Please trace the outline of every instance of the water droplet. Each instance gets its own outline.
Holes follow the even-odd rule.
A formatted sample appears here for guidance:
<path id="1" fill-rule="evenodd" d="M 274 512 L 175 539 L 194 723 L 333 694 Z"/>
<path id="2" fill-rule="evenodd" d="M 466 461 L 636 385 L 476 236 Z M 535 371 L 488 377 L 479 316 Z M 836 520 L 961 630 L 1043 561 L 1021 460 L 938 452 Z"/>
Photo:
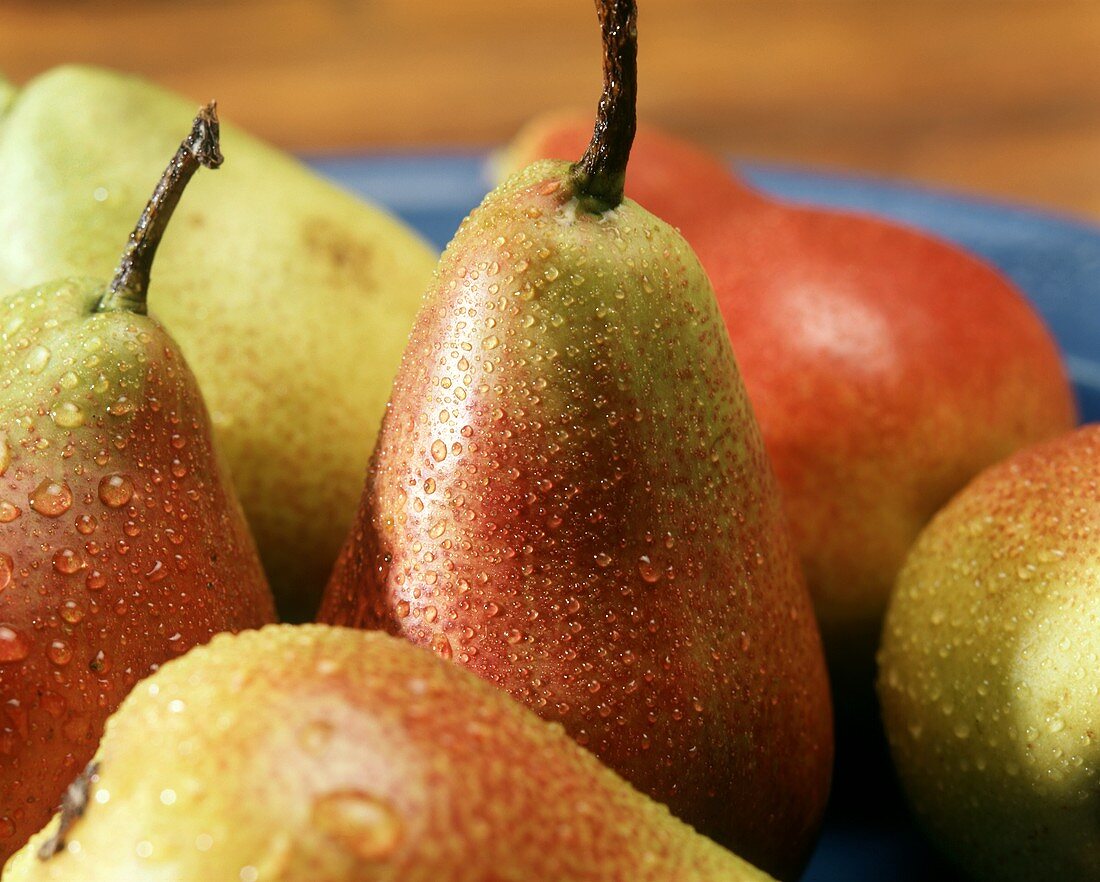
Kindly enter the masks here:
<path id="1" fill-rule="evenodd" d="M 82 409 L 74 403 L 70 402 L 63 402 L 51 411 L 51 417 L 56 425 L 62 428 L 76 428 L 83 425 L 85 421 L 85 415 Z"/>
<path id="2" fill-rule="evenodd" d="M 661 573 L 659 569 L 650 559 L 647 555 L 642 555 L 639 559 L 638 569 L 641 577 L 646 583 L 656 583 L 661 577 Z"/>
<path id="3" fill-rule="evenodd" d="M 130 478 L 124 475 L 114 474 L 106 476 L 100 481 L 98 493 L 101 502 L 111 508 L 119 508 L 127 504 L 133 496 L 134 487 Z"/>
<path id="4" fill-rule="evenodd" d="M 441 462 L 445 460 L 447 456 L 447 447 L 444 441 L 437 439 L 432 444 L 430 450 L 432 458 L 437 462 Z"/>
<path id="5" fill-rule="evenodd" d="M 76 528 L 78 532 L 84 535 L 89 535 L 94 532 L 97 526 L 97 522 L 93 515 L 83 514 L 77 518 L 76 524 Z"/>
<path id="6" fill-rule="evenodd" d="M 6 436 L 0 435 L 0 477 L 4 474 L 9 466 L 11 461 L 11 451 Z"/>
<path id="7" fill-rule="evenodd" d="M 98 591 L 105 587 L 107 580 L 103 574 L 97 570 L 92 569 L 87 575 L 85 581 L 86 587 L 92 591 Z"/>
<path id="8" fill-rule="evenodd" d="M 391 855 L 401 841 L 403 834 L 403 825 L 395 810 L 385 802 L 374 796 L 360 791 L 345 791 L 324 795 L 313 803 L 311 816 L 312 826 L 341 847 L 363 861 L 380 861 Z"/>
<path id="9" fill-rule="evenodd" d="M 435 606 L 427 606 L 424 610 L 423 616 L 425 621 L 430 624 L 435 622 L 438 616 L 438 612 Z"/>
<path id="10" fill-rule="evenodd" d="M 113 416 L 122 416 L 130 414 L 136 410 L 136 405 L 129 399 L 125 396 L 121 396 L 107 406 L 107 412 Z"/>
<path id="11" fill-rule="evenodd" d="M 81 570 L 84 565 L 83 558 L 79 552 L 68 548 L 64 548 L 57 551 L 53 557 L 53 567 L 58 572 L 67 575 L 73 574 Z"/>
<path id="12" fill-rule="evenodd" d="M 29 653 L 29 645 L 24 636 L 9 626 L 0 624 L 0 663 L 18 662 L 26 658 Z"/>
<path id="13" fill-rule="evenodd" d="M 17 519 L 22 513 L 20 509 L 8 501 L 4 500 L 0 500 L 0 523 L 9 523 Z"/>
<path id="14" fill-rule="evenodd" d="M 431 641 L 431 648 L 444 659 L 451 659 L 453 654 L 452 646 L 445 634 L 436 634 Z"/>
<path id="15" fill-rule="evenodd" d="M 487 350 L 495 349 L 500 344 L 499 338 L 495 335 L 489 335 L 482 340 L 482 347 Z"/>
<path id="16" fill-rule="evenodd" d="M 596 553 L 595 560 L 596 564 L 601 568 L 607 568 L 612 562 L 612 557 L 605 552 Z"/>
<path id="17" fill-rule="evenodd" d="M 5 553 L 0 553 L 0 592 L 9 586 L 12 580 L 14 569 L 14 563 L 12 558 Z"/>
<path id="18" fill-rule="evenodd" d="M 55 664 L 61 666 L 67 665 L 72 660 L 72 649 L 68 644 L 60 640 L 56 640 L 51 642 L 47 650 L 47 654 L 50 660 Z"/>
<path id="19" fill-rule="evenodd" d="M 52 354 L 50 350 L 40 345 L 36 345 L 28 353 L 24 364 L 24 368 L 28 373 L 36 375 L 42 372 L 49 362 Z"/>
<path id="20" fill-rule="evenodd" d="M 85 614 L 84 610 L 76 601 L 68 600 L 63 603 L 59 609 L 59 614 L 63 620 L 70 624 L 77 624 L 84 618 Z"/>
<path id="21" fill-rule="evenodd" d="M 71 506 L 73 499 L 70 488 L 63 482 L 58 483 L 46 478 L 32 492 L 29 498 L 30 506 L 33 510 L 47 517 L 57 517 L 68 511 Z"/>

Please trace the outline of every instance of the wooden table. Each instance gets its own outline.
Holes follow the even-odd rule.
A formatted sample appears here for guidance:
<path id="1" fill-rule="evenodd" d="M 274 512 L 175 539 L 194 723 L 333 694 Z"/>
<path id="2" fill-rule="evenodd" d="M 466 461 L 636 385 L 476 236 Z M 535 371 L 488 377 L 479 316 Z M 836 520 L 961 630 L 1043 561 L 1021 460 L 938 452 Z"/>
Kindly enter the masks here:
<path id="1" fill-rule="evenodd" d="M 912 178 L 1100 217 L 1100 0 L 641 0 L 641 117 L 736 155 L 846 168 Z M 426 149 L 499 144 L 533 113 L 563 105 L 594 107 L 599 85 L 598 33 L 589 0 L 121 0 L 0 0 L 0 67 L 17 82 L 62 61 L 94 62 L 142 72 L 199 100 L 216 95 L 226 116 L 290 149 Z"/>

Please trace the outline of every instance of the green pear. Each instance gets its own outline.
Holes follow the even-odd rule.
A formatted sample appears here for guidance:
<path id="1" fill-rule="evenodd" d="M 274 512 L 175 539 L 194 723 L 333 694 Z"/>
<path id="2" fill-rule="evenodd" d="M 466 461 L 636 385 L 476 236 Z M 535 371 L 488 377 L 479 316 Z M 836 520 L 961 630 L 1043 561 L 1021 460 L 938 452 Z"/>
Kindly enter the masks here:
<path id="1" fill-rule="evenodd" d="M 469 673 L 419 648 L 384 634 L 310 625 L 276 626 L 215 640 L 166 665 L 137 688 L 110 721 L 95 760 L 71 787 L 59 816 L 6 865 L 2 882 L 138 882 L 613 882 L 764 882 L 770 877 L 701 836 L 625 783 L 562 732 Z"/>
<path id="2" fill-rule="evenodd" d="M 8 106 L 14 98 L 16 93 L 16 87 L 0 75 L 0 114 L 3 114 Z"/>
<path id="3" fill-rule="evenodd" d="M 434 262 L 434 254 L 404 226 L 315 176 L 293 159 L 227 126 L 221 136 L 232 161 L 216 176 L 194 182 L 194 192 L 175 218 L 172 250 L 161 257 L 151 307 L 178 342 L 197 377 L 284 617 L 299 619 L 311 614 L 354 512 L 362 474 L 411 323 Z M 64 66 L 27 83 L 0 120 L 0 293 L 69 275 L 108 277 L 118 248 L 145 202 L 147 181 L 158 176 L 162 159 L 175 146 L 177 120 L 191 111 L 190 103 L 139 79 L 90 68 Z"/>
<path id="4" fill-rule="evenodd" d="M 579 163 L 536 162 L 489 194 L 455 234 L 429 289 L 396 381 L 355 526 L 322 603 L 322 621 L 398 633 L 476 672 L 565 729 L 626 779 L 707 835 L 781 878 L 795 878 L 812 846 L 828 794 L 833 747 L 830 702 L 819 634 L 768 460 L 709 282 L 695 255 L 677 231 L 623 196 L 623 181 L 634 128 L 634 4 L 628 0 L 601 0 L 608 77 L 592 144 Z"/>
<path id="5" fill-rule="evenodd" d="M 1094 425 L 1021 452 L 980 474 L 924 530 L 903 568 L 887 615 L 880 654 L 879 688 L 887 734 L 902 782 L 920 821 L 943 850 L 976 880 L 1100 880 L 1100 477 L 1100 426 Z"/>

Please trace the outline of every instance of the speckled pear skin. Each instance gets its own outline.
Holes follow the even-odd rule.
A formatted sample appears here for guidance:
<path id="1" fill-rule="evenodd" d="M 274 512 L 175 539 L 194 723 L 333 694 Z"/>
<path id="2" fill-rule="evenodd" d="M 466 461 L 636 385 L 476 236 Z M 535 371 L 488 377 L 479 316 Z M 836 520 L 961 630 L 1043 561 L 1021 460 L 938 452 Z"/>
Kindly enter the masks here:
<path id="1" fill-rule="evenodd" d="M 1009 280 L 981 260 L 940 239 L 879 218 L 781 203 L 745 185 L 718 156 L 652 127 L 642 127 L 635 139 L 625 193 L 682 231 L 710 276 L 779 484 L 823 632 L 840 707 L 872 692 L 873 660 L 887 599 L 906 553 L 932 515 L 977 473 L 1022 447 L 1070 430 L 1077 420 L 1073 394 L 1058 348 L 1039 315 Z M 571 158 L 587 143 L 592 125 L 584 115 L 559 113 L 533 120 L 517 138 L 503 165 L 514 169 L 540 158 Z"/>
<path id="2" fill-rule="evenodd" d="M 924 531 L 902 570 L 886 619 L 880 658 L 879 689 L 886 728 L 897 768 L 918 818 L 938 845 L 975 880 L 1100 880 L 1100 678 L 1100 426 L 1093 425 L 1020 453 L 982 473 L 941 512 Z"/>
<path id="3" fill-rule="evenodd" d="M 105 720 L 139 679 L 219 631 L 255 627 L 274 620 L 273 601 L 241 509 L 212 444 L 209 421 L 194 379 L 176 346 L 155 320 L 124 311 L 92 314 L 105 285 L 85 280 L 69 280 L 18 293 L 0 301 L 0 856 L 6 858 L 53 815 L 62 791 L 94 753 Z"/>
<path id="4" fill-rule="evenodd" d="M 310 625 L 271 627 L 235 636 L 224 635 L 164 667 L 135 690 L 109 724 L 97 758 L 99 770 L 85 815 L 70 828 L 65 850 L 45 862 L 34 856 L 56 821 L 8 864 L 2 882 L 73 882 L 253 880 L 276 882 L 763 882 L 770 877 L 691 830 L 607 769 L 562 732 L 460 668 L 384 634 Z"/>
<path id="5" fill-rule="evenodd" d="M 397 633 L 475 671 L 565 730 L 642 791 L 671 806 L 674 814 L 778 876 L 793 874 L 812 844 L 827 795 L 832 753 L 831 710 L 817 626 L 780 510 L 775 484 L 707 279 L 692 252 L 675 231 L 628 200 L 610 213 L 587 213 L 577 207 L 567 163 L 543 161 L 494 190 L 465 221 L 440 263 L 400 368 L 356 522 L 322 603 L 321 620 Z"/>
<path id="6" fill-rule="evenodd" d="M 379 210 L 336 189 L 291 158 L 224 124 L 221 138 L 229 160 L 218 174 L 194 181 L 173 222 L 173 247 L 159 258 L 149 306 L 179 343 L 197 377 L 284 617 L 310 618 L 354 514 L 366 464 L 413 318 L 437 257 L 414 233 Z M 192 103 L 138 79 L 88 67 L 61 67 L 28 83 L 0 123 L 0 293 L 75 274 L 106 279 L 163 163 L 178 141 L 178 123 L 195 109 Z"/>

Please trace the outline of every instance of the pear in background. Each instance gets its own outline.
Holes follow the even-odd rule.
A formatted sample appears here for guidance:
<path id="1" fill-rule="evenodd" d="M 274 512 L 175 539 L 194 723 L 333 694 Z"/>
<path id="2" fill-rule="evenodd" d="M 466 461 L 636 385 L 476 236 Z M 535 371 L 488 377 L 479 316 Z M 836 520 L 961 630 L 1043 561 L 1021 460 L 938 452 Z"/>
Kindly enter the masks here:
<path id="1" fill-rule="evenodd" d="M 879 689 L 888 737 L 901 779 L 919 820 L 940 848 L 976 881 L 1100 880 L 1100 594 L 1100 426 L 1094 425 L 1019 453 L 977 476 L 926 528 L 904 566 L 886 618 L 880 661 Z"/>
<path id="2" fill-rule="evenodd" d="M 707 278 L 687 243 L 672 228 L 621 195 L 634 124 L 634 3 L 604 0 L 605 91 L 592 144 L 580 163 L 541 162 L 521 172 L 493 191 L 462 225 L 441 261 L 402 362 L 354 528 L 322 604 L 322 620 L 397 633 L 475 671 L 565 730 L 638 788 L 670 806 L 676 815 L 776 876 L 794 877 L 814 840 L 827 795 L 832 757 L 831 713 L 820 639 L 764 448 Z"/>
<path id="3" fill-rule="evenodd" d="M 94 753 L 105 720 L 139 679 L 218 631 L 258 626 L 274 620 L 273 602 L 245 518 L 214 448 L 209 421 L 197 385 L 178 348 L 157 322 L 144 315 L 149 272 L 155 250 L 182 189 L 199 164 L 219 164 L 216 115 L 206 107 L 178 151 L 139 224 L 112 285 L 83 278 L 51 282 L 0 300 L 0 856 L 6 858 L 52 815 L 64 788 Z M 206 291 L 211 304 L 220 302 L 217 288 Z"/>
<path id="4" fill-rule="evenodd" d="M 62 814 L 7 866 L 2 882 L 117 882 L 121 880 L 319 882 L 766 882 L 770 878 L 698 834 L 605 768 L 564 734 L 477 678 L 419 648 L 382 634 L 306 625 L 272 627 L 214 641 L 167 665 L 137 688 L 111 720 L 96 760 L 72 788 Z"/>
<path id="5" fill-rule="evenodd" d="M 335 189 L 293 159 L 228 127 L 222 138 L 234 160 L 220 175 L 196 182 L 194 198 L 183 205 L 175 223 L 173 249 L 161 259 L 150 306 L 178 342 L 197 376 L 280 607 L 287 618 L 310 617 L 354 513 L 358 491 L 395 371 L 436 256 L 411 232 L 379 210 Z M 108 277 L 123 241 L 176 137 L 177 120 L 191 110 L 187 101 L 138 79 L 89 67 L 56 68 L 25 85 L 0 122 L 0 293 L 68 275 Z"/>

